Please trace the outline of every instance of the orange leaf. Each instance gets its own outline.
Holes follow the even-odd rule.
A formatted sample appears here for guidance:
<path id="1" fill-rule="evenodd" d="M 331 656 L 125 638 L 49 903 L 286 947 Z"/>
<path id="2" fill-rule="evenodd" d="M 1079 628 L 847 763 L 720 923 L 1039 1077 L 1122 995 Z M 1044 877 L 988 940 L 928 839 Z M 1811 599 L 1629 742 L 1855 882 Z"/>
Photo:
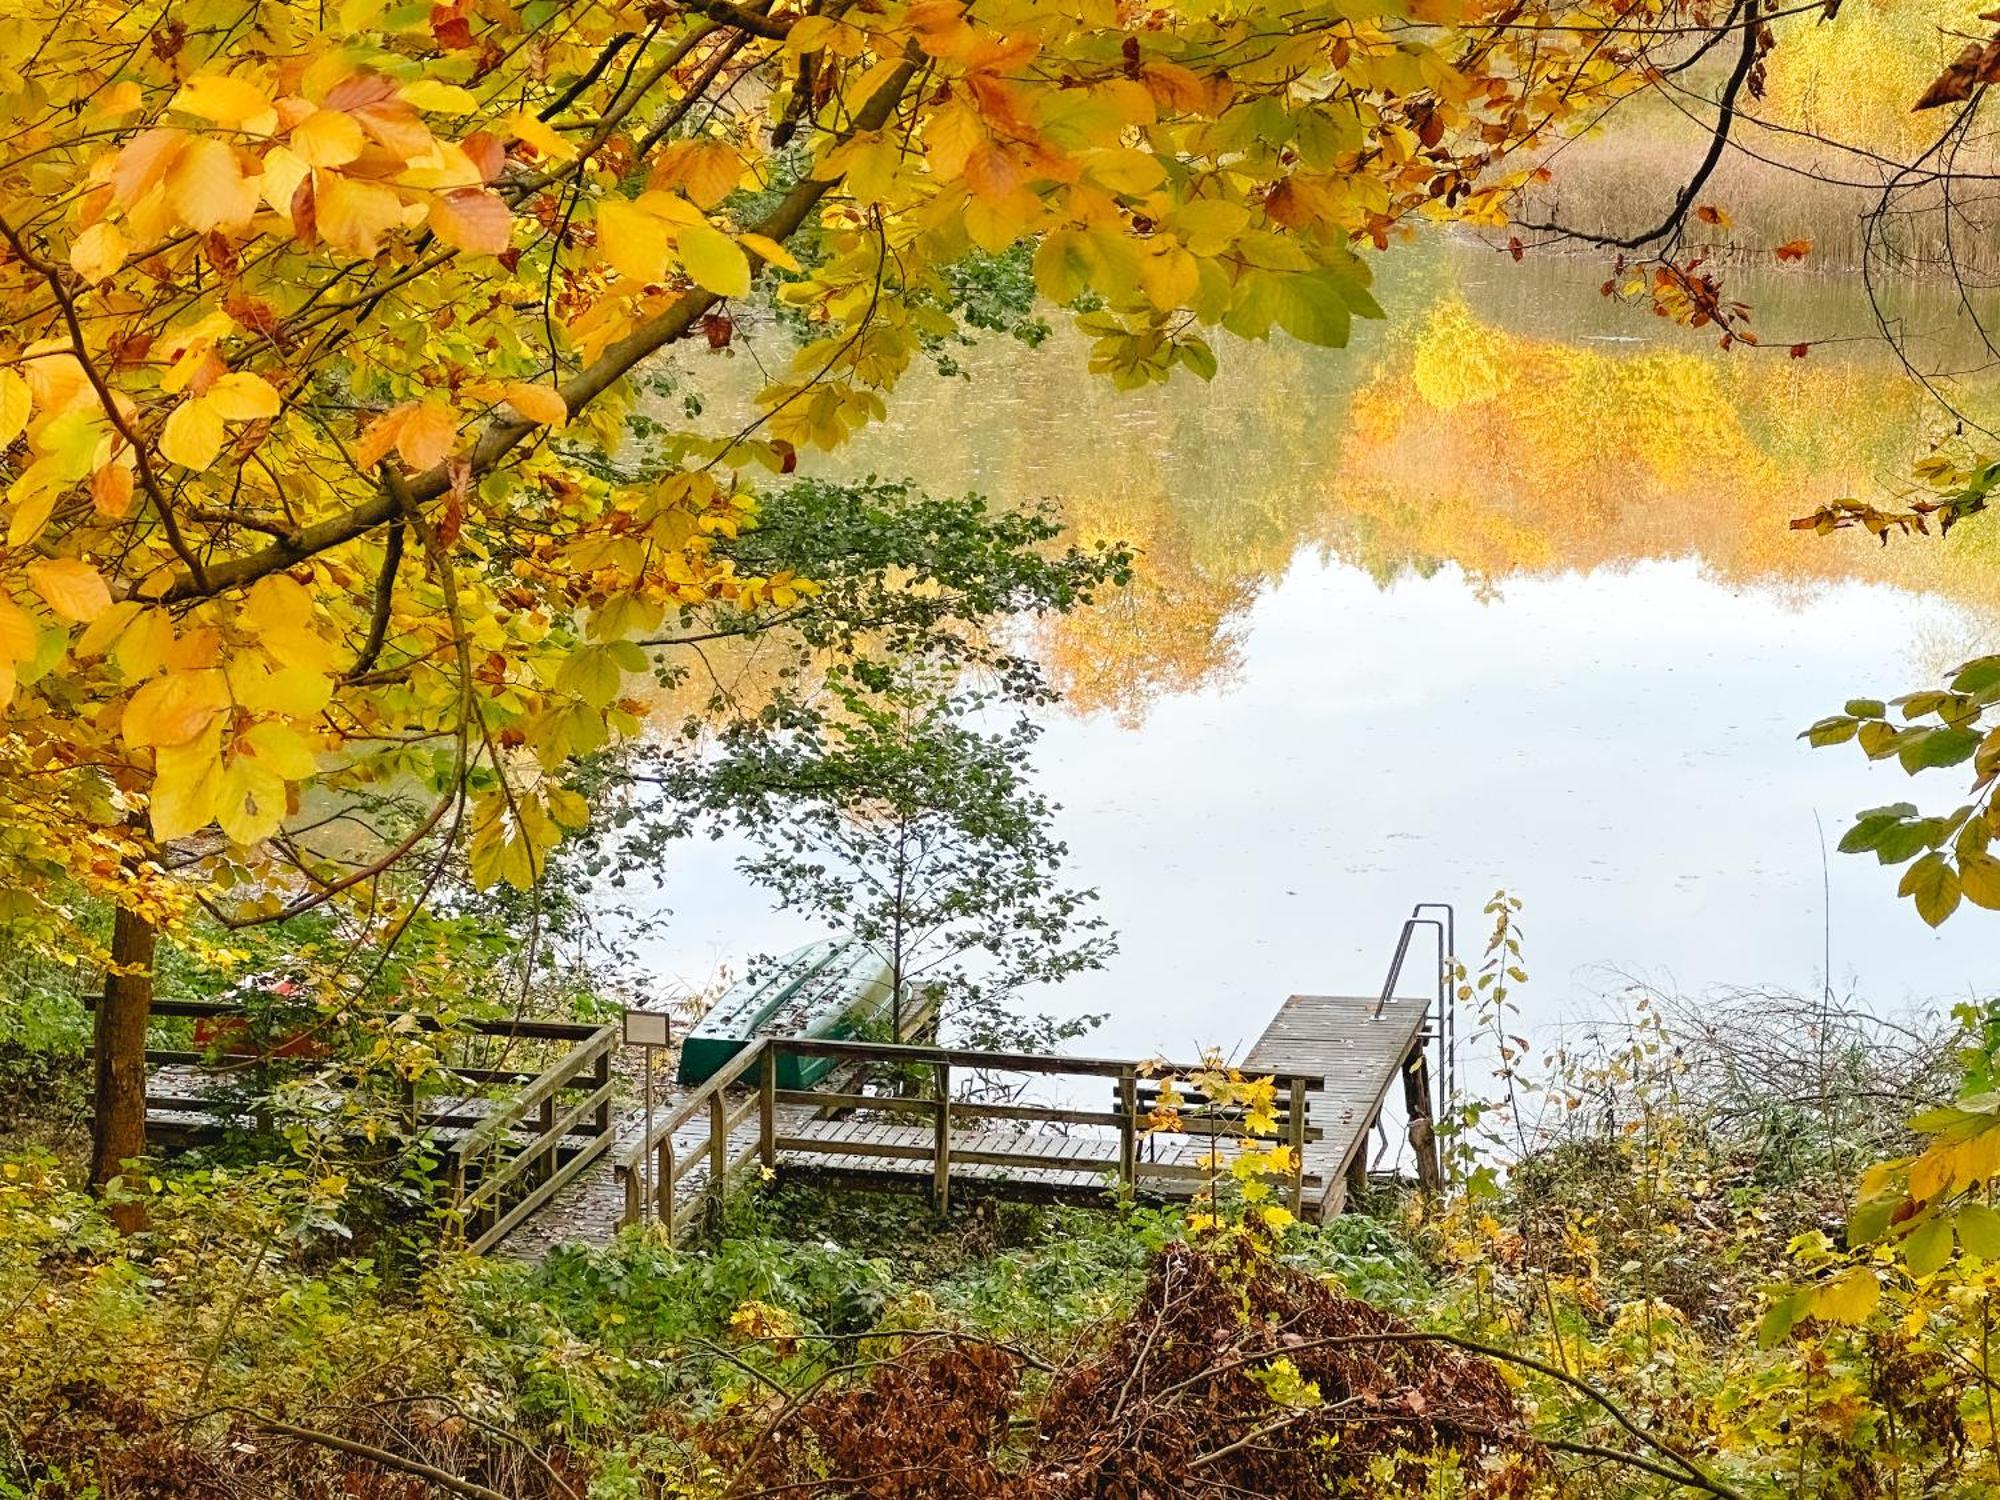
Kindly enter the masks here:
<path id="1" fill-rule="evenodd" d="M 315 221 L 319 234 L 330 244 L 364 259 L 372 259 L 377 252 L 381 235 L 402 222 L 402 202 L 394 191 L 379 183 L 354 180 L 333 172 L 321 171 L 314 173 Z"/>
<path id="2" fill-rule="evenodd" d="M 1774 254 L 1780 262 L 1795 262 L 1803 259 L 1813 248 L 1812 241 L 1805 239 L 1796 239 L 1780 245 L 1775 248 Z"/>
<path id="3" fill-rule="evenodd" d="M 77 559 L 57 558 L 29 563 L 26 569 L 29 582 L 54 613 L 66 620 L 87 623 L 110 609 L 112 601 L 105 581 L 94 567 Z"/>
<path id="4" fill-rule="evenodd" d="M 526 419 L 536 424 L 560 427 L 567 423 L 568 409 L 563 397 L 551 387 L 516 381 L 508 383 L 504 391 L 507 402 Z"/>
<path id="5" fill-rule="evenodd" d="M 506 205 L 497 195 L 484 190 L 467 188 L 450 192 L 432 201 L 427 216 L 430 228 L 441 241 L 467 253 L 478 254 L 496 254 L 507 249 L 510 242 L 513 219 Z"/>
<path id="6" fill-rule="evenodd" d="M 98 469 L 92 476 L 90 485 L 94 506 L 99 515 L 111 520 L 121 519 L 128 513 L 134 489 L 132 470 L 115 462 Z"/>
<path id="7" fill-rule="evenodd" d="M 424 470 L 443 462 L 455 445 L 457 437 L 456 423 L 449 408 L 439 402 L 425 401 L 409 409 L 394 442 L 398 452 L 413 469 Z"/>
<path id="8" fill-rule="evenodd" d="M 246 221 L 255 213 L 260 196 L 257 181 L 244 176 L 234 148 L 221 140 L 205 136 L 189 141 L 166 175 L 165 184 L 170 205 L 187 227 L 203 231 Z"/>

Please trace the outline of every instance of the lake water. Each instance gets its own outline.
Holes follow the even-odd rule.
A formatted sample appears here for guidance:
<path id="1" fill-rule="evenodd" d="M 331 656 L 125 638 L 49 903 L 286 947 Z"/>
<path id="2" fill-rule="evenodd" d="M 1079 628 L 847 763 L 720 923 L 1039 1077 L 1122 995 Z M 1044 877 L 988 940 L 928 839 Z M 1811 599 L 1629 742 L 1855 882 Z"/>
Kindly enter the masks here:
<path id="1" fill-rule="evenodd" d="M 1872 860 L 1831 854 L 1828 904 L 1820 860 L 1859 808 L 1908 797 L 1950 807 L 1960 786 L 1940 772 L 1929 789 L 1851 749 L 1809 751 L 1797 732 L 1851 696 L 1904 692 L 2000 638 L 2000 550 L 1977 520 L 1943 544 L 1812 538 L 1784 524 L 1825 499 L 1898 486 L 1935 420 L 1877 344 L 1720 353 L 1712 340 L 1603 301 L 1598 263 L 1514 264 L 1477 246 L 1433 244 L 1402 253 L 1384 297 L 1391 319 L 1345 352 L 1276 345 L 1225 349 L 1222 376 L 1122 396 L 1084 374 L 1079 347 L 1061 335 L 1037 353 L 1000 341 L 970 355 L 971 380 L 913 377 L 892 404 L 892 420 L 840 456 L 836 472 L 910 475 L 935 489 L 1059 500 L 1082 537 L 1121 537 L 1143 548 L 1139 584 L 1116 605 L 1044 629 L 1036 646 L 1070 699 L 1049 721 L 1039 760 L 1081 883 L 1096 886 L 1123 948 L 1111 967 L 1041 999 L 1047 1009 L 1110 1012 L 1083 1050 L 1121 1055 L 1246 1046 L 1288 992 L 1370 993 L 1380 985 L 1400 920 L 1417 900 L 1457 903 L 1463 956 L 1478 956 L 1481 902 L 1502 885 L 1525 900 L 1530 1028 L 1604 1010 L 1631 977 L 1696 995 L 1709 986 L 1819 987 L 1830 929 L 1833 984 L 1882 1007 L 1949 1002 L 1988 985 L 1995 916 L 1971 909 L 1932 934 Z M 727 844 L 686 846 L 662 875 L 670 922 L 644 959 L 687 984 L 818 934 L 736 876 Z M 1767 340 L 1866 332 L 1858 296 L 1841 282 L 1793 276 L 1750 287 Z"/>

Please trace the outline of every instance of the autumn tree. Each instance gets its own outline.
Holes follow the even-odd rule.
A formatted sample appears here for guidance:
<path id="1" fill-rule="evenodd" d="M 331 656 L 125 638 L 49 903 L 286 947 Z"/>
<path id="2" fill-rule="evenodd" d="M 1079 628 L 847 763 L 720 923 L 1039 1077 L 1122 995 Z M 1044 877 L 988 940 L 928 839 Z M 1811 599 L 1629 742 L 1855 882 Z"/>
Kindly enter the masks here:
<path id="1" fill-rule="evenodd" d="M 1632 50 L 1590 36 L 1614 12 L 1631 35 L 1688 24 L 1678 3 L 1248 1 L 1220 10 L 1047 3 L 490 0 L 393 7 L 382 0 L 19 0 L 0 21 L 0 442 L 5 442 L 6 546 L 0 557 L 0 775 L 9 918 L 24 934 L 109 974 L 98 1016 L 97 1177 L 144 1149 L 140 1061 L 158 938 L 340 906 L 391 939 L 443 865 L 468 852 L 474 879 L 532 885 L 556 841 L 592 818 L 571 768 L 641 727 L 631 688 L 716 616 L 786 615 L 817 586 L 779 555 L 748 567 L 724 545 L 757 525 L 759 483 L 869 423 L 916 354 L 960 325 L 952 267 L 1029 244 L 1039 293 L 1082 317 L 1096 368 L 1121 385 L 1216 372 L 1215 334 L 1341 344 L 1353 316 L 1375 316 L 1366 257 L 1420 215 L 1500 222 L 1520 149 L 1632 84 Z M 658 401 L 648 386 L 672 368 L 699 387 L 699 353 L 755 342 L 774 373 L 742 420 Z M 410 810 L 324 837 L 330 808 L 385 789 Z M 87 901 L 117 909 L 107 952 L 77 918 Z"/>

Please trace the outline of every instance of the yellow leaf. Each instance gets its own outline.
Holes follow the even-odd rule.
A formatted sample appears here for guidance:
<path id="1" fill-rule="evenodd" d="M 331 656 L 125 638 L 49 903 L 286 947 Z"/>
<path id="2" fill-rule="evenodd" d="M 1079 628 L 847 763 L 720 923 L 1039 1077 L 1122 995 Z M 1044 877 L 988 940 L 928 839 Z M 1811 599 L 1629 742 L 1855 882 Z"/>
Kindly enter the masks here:
<path id="1" fill-rule="evenodd" d="M 99 515 L 110 520 L 122 519 L 128 512 L 134 489 L 133 470 L 124 463 L 111 463 L 97 470 L 91 477 L 91 490 L 94 507 Z"/>
<path id="2" fill-rule="evenodd" d="M 248 847 L 276 834 L 286 812 L 288 796 L 285 780 L 271 765 L 257 756 L 237 755 L 222 773 L 215 795 L 215 816 L 224 833 L 236 844 Z"/>
<path id="3" fill-rule="evenodd" d="M 1168 245 L 1142 259 L 1139 268 L 1139 279 L 1148 299 L 1157 309 L 1168 310 L 1182 306 L 1194 296 L 1200 285 L 1200 266 L 1193 255 L 1177 246 Z"/>
<path id="4" fill-rule="evenodd" d="M 175 639 L 171 617 L 165 609 L 150 608 L 140 612 L 120 635 L 112 651 L 113 659 L 128 681 L 142 681 L 158 670 Z"/>
<path id="5" fill-rule="evenodd" d="M 550 160 L 566 160 L 576 155 L 576 148 L 562 136 L 532 114 L 521 112 L 508 117 L 502 124 L 502 133 L 509 138 L 529 145 L 541 156 Z"/>
<path id="6" fill-rule="evenodd" d="M 471 113 L 478 108 L 478 101 L 469 91 L 461 87 L 433 79 L 421 79 L 403 86 L 399 91 L 399 97 L 414 108 L 429 112 L 461 114 Z"/>
<path id="7" fill-rule="evenodd" d="M 74 644 L 74 654 L 80 659 L 88 659 L 103 655 L 140 611 L 141 607 L 137 601 L 127 600 L 116 603 L 88 626 Z"/>
<path id="8" fill-rule="evenodd" d="M 668 260 L 668 228 L 659 218 L 636 205 L 623 199 L 611 198 L 599 204 L 596 217 L 598 244 L 601 255 L 623 276 L 638 283 L 653 283 L 665 279 Z"/>
<path id="9" fill-rule="evenodd" d="M 363 151 L 364 139 L 360 124 L 343 111 L 320 109 L 294 126 L 289 135 L 290 150 L 305 164 L 316 167 L 337 167 L 355 160 Z"/>
<path id="10" fill-rule="evenodd" d="M 11 517 L 7 534 L 7 545 L 13 549 L 28 546 L 43 530 L 51 514 L 60 489 L 56 485 L 41 484 L 32 487 L 22 494 Z"/>
<path id="11" fill-rule="evenodd" d="M 743 176 L 744 163 L 734 146 L 712 138 L 680 141 L 663 156 L 651 180 L 658 186 L 678 186 L 684 188 L 689 198 L 704 208 L 713 208 L 733 191 Z"/>
<path id="12" fill-rule="evenodd" d="M 15 370 L 0 370 L 0 448 L 7 446 L 23 431 L 32 408 L 32 400 L 28 382 Z"/>
<path id="13" fill-rule="evenodd" d="M 69 265 L 84 280 L 94 283 L 104 281 L 122 267 L 131 249 L 129 242 L 118 225 L 108 220 L 100 220 L 82 232 L 72 244 L 69 255 Z"/>
<path id="14" fill-rule="evenodd" d="M 552 387 L 517 381 L 506 384 L 505 393 L 507 402 L 526 419 L 537 424 L 558 427 L 565 425 L 568 419 L 568 408 L 562 396 Z"/>
<path id="15" fill-rule="evenodd" d="M 785 246 L 771 238 L 760 234 L 747 232 L 740 236 L 739 243 L 747 250 L 767 262 L 778 266 L 785 270 L 797 273 L 802 270 L 801 265 Z"/>
<path id="16" fill-rule="evenodd" d="M 281 405 L 278 393 L 261 377 L 251 372 L 231 372 L 215 380 L 201 398 L 226 421 L 249 421 L 273 417 L 278 414 Z"/>
<path id="17" fill-rule="evenodd" d="M 378 251 L 381 235 L 402 224 L 402 201 L 393 190 L 377 182 L 353 180 L 336 173 L 323 170 L 314 172 L 315 221 L 320 236 L 331 245 L 364 259 L 372 259 Z"/>
<path id="18" fill-rule="evenodd" d="M 1855 1266 L 1837 1279 L 1818 1288 L 1813 1294 L 1812 1311 L 1814 1316 L 1824 1321 L 1850 1325 L 1865 1323 L 1880 1299 L 1880 1286 L 1873 1272 L 1866 1267 Z"/>
<path id="19" fill-rule="evenodd" d="M 698 285 L 721 296 L 737 298 L 748 294 L 751 283 L 751 268 L 743 250 L 729 237 L 711 226 L 704 224 L 682 227 L 676 237 L 676 247 L 689 274 Z"/>
<path id="20" fill-rule="evenodd" d="M 148 680 L 127 701 L 119 724 L 124 742 L 133 748 L 178 746 L 189 743 L 209 727 L 228 703 L 228 690 L 221 673 L 211 670 L 171 672 Z"/>
<path id="21" fill-rule="evenodd" d="M 59 558 L 38 561 L 28 564 L 26 571 L 30 584 L 58 617 L 75 622 L 88 623 L 110 608 L 112 602 L 106 582 L 94 567 L 78 559 Z"/>
<path id="22" fill-rule="evenodd" d="M 314 775 L 317 768 L 316 758 L 303 735 L 289 725 L 268 721 L 252 726 L 244 737 L 260 761 L 276 774 L 290 781 L 302 781 Z"/>
<path id="23" fill-rule="evenodd" d="M 166 175 L 165 186 L 170 207 L 189 228 L 202 231 L 245 222 L 255 213 L 260 191 L 255 179 L 245 179 L 234 148 L 214 137 L 198 137 L 189 141 Z"/>
<path id="24" fill-rule="evenodd" d="M 269 134 L 276 124 L 274 103 L 264 90 L 242 79 L 218 74 L 198 74 L 188 80 L 169 103 L 171 109 L 254 134 Z"/>
<path id="25" fill-rule="evenodd" d="M 154 837 L 162 841 L 183 837 L 204 827 L 214 819 L 223 775 L 215 737 L 211 732 L 186 745 L 156 750 L 150 812 Z"/>
<path id="26" fill-rule="evenodd" d="M 286 667 L 238 686 L 246 706 L 264 712 L 278 713 L 302 719 L 319 713 L 331 701 L 332 683 L 324 673 L 301 667 Z"/>
<path id="27" fill-rule="evenodd" d="M 217 455 L 225 438 L 222 415 L 206 397 L 191 397 L 175 408 L 163 426 L 158 445 L 161 456 L 172 462 L 197 471 L 207 468 Z"/>
<path id="28" fill-rule="evenodd" d="M 36 654 L 39 641 L 39 630 L 32 616 L 11 599 L 0 594 L 0 660 L 12 662 L 29 659 Z"/>

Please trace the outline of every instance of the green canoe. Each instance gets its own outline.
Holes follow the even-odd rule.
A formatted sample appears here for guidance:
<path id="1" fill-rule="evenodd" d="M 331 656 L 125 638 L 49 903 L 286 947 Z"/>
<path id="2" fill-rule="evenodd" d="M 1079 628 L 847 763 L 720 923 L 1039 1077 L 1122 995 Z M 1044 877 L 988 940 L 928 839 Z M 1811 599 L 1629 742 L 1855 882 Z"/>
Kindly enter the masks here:
<path id="1" fill-rule="evenodd" d="M 887 1011 L 891 993 L 890 968 L 869 945 L 850 939 L 829 939 L 809 944 L 783 957 L 776 966 L 731 988 L 683 1039 L 677 1077 L 683 1086 L 700 1084 L 731 1060 L 756 1036 L 838 1037 L 852 1035 L 863 1023 Z M 833 1064 L 830 1059 L 786 1056 L 779 1059 L 778 1086 L 786 1088 L 806 1088 L 826 1074 Z"/>

